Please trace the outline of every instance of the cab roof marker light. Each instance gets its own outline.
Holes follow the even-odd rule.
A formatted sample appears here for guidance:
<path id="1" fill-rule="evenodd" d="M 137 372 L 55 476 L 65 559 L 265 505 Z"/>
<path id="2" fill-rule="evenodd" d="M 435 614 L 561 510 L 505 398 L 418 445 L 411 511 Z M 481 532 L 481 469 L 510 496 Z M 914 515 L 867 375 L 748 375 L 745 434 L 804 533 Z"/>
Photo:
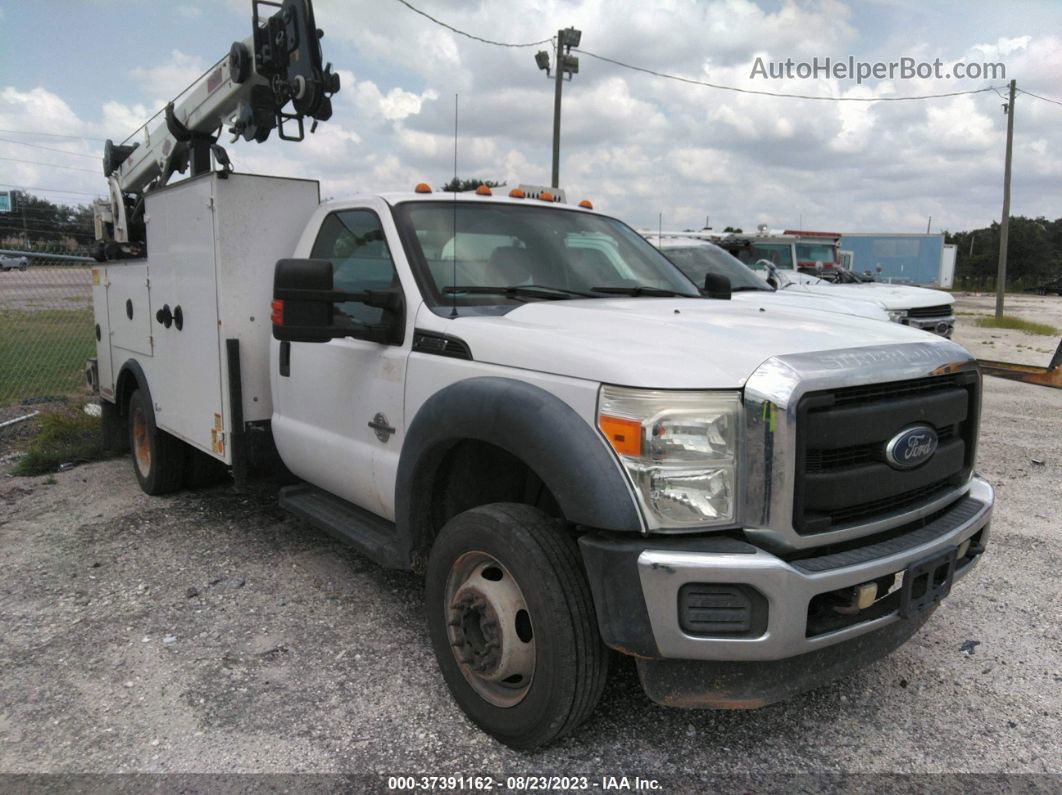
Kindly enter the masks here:
<path id="1" fill-rule="evenodd" d="M 584 199 L 578 203 L 579 207 L 587 209 L 593 209 L 592 203 L 588 200 Z"/>
<path id="2" fill-rule="evenodd" d="M 422 182 L 417 184 L 415 188 L 415 192 L 419 194 L 423 194 L 432 193 L 431 187 L 426 183 Z"/>
<path id="3" fill-rule="evenodd" d="M 542 201 L 549 202 L 553 202 L 554 200 L 553 194 L 547 191 L 542 191 L 538 198 Z"/>
<path id="4" fill-rule="evenodd" d="M 512 198 L 521 199 L 525 198 L 525 192 L 518 188 L 513 188 L 509 193 L 509 197 Z"/>
<path id="5" fill-rule="evenodd" d="M 491 189 L 486 185 L 478 185 L 475 191 L 476 194 L 482 196 L 493 196 Z"/>

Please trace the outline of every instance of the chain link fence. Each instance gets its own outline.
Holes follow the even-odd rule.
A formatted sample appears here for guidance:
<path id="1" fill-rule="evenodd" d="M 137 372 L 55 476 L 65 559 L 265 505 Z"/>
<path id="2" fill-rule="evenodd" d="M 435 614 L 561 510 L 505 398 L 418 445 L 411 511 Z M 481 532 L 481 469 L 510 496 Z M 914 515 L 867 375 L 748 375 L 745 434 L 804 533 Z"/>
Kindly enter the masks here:
<path id="1" fill-rule="evenodd" d="M 32 258 L 25 270 L 11 269 L 0 272 L 0 440 L 23 434 L 26 423 L 12 420 L 63 405 L 74 399 L 88 398 L 90 394 L 84 375 L 85 361 L 96 354 L 91 293 L 91 266 L 86 263 L 74 263 Z"/>

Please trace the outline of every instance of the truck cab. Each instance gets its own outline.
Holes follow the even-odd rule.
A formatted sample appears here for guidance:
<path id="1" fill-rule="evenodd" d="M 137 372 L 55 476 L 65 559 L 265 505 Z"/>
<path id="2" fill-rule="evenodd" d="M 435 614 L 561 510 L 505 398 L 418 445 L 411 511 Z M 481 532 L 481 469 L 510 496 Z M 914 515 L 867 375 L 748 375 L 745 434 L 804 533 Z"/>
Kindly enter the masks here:
<path id="1" fill-rule="evenodd" d="M 960 345 L 903 326 L 854 316 L 712 299 L 627 224 L 589 207 L 559 204 L 548 195 L 439 194 L 428 189 L 318 204 L 316 183 L 215 172 L 146 193 L 147 258 L 101 265 L 95 273 L 101 393 L 107 425 L 132 446 L 134 471 L 147 493 L 164 493 L 186 485 L 187 461 L 204 457 L 231 468 L 240 486 L 257 439 L 271 439 L 284 465 L 301 481 L 279 491 L 280 506 L 353 545 L 381 565 L 424 572 L 426 625 L 442 675 L 459 706 L 486 732 L 516 749 L 539 747 L 575 730 L 600 699 L 612 652 L 634 657 L 645 692 L 662 705 L 749 709 L 794 695 L 886 654 L 914 634 L 986 549 L 994 493 L 974 472 L 981 384 L 975 361 Z"/>

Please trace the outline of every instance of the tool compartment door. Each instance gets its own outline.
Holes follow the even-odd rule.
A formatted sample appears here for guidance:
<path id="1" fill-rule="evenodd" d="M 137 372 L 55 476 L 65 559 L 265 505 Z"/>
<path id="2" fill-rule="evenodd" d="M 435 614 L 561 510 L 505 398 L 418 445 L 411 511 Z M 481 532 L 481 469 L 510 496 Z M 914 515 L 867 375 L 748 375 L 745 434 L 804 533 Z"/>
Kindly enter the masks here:
<path id="1" fill-rule="evenodd" d="M 192 445 L 227 461 L 224 428 L 218 320 L 213 199 L 209 175 L 172 185 L 147 195 L 147 229 L 155 353 L 150 384 L 158 426 Z"/>
<path id="2" fill-rule="evenodd" d="M 105 399 L 114 400 L 114 387 L 112 367 L 110 329 L 108 317 L 107 286 L 107 267 L 99 266 L 91 269 L 91 285 L 94 320 L 94 337 L 96 341 L 96 353 L 100 393 Z"/>
<path id="3" fill-rule="evenodd" d="M 108 266 L 106 287 L 107 305 L 107 316 L 110 328 L 110 343 L 112 348 L 149 357 L 153 355 L 151 312 L 146 262 L 142 260 L 132 260 Z"/>

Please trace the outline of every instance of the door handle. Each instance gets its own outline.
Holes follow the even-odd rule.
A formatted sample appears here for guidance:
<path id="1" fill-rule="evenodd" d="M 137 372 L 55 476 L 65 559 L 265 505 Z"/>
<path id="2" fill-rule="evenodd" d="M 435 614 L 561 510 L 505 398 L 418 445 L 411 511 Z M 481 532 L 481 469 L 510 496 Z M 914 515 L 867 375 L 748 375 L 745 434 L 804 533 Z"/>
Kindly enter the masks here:
<path id="1" fill-rule="evenodd" d="M 377 413 L 372 420 L 368 423 L 368 427 L 373 429 L 378 440 L 382 442 L 387 442 L 391 436 L 396 432 L 395 428 L 389 425 L 386 417 L 381 413 Z"/>

